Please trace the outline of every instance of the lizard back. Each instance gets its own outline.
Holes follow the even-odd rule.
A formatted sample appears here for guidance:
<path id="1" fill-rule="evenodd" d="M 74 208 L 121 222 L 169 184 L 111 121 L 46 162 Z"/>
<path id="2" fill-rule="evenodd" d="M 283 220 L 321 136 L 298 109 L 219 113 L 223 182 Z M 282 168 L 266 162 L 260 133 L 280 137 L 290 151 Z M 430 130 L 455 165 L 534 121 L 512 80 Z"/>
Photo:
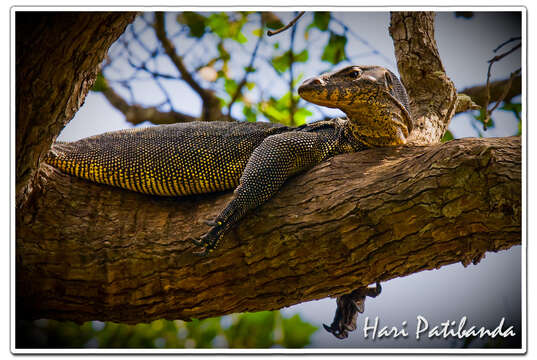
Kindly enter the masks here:
<path id="1" fill-rule="evenodd" d="M 228 190 L 235 188 L 253 150 L 268 136 L 291 130 L 284 126 L 266 123 L 192 122 L 136 129 L 132 129 L 106 133 L 67 143 L 63 142 L 55 143 L 45 159 L 47 163 L 69 174 L 96 182 L 115 186 L 147 194 L 170 196 L 180 196 Z"/>

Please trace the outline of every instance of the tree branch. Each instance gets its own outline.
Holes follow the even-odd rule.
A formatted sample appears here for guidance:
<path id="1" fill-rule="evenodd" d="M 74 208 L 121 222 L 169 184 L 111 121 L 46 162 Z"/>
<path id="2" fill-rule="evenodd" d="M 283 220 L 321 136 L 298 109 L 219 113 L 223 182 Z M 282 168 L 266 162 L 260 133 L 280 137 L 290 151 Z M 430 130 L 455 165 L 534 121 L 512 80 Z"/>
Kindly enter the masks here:
<path id="1" fill-rule="evenodd" d="M 402 82 L 407 90 L 410 100 L 411 110 L 414 120 L 414 129 L 411 134 L 409 141 L 415 144 L 424 144 L 439 143 L 449 123 L 455 112 L 457 99 L 457 93 L 454 85 L 446 74 L 439 55 L 434 35 L 434 13 L 428 12 L 394 12 L 391 16 L 391 22 L 389 30 L 394 42 L 395 53 Z"/>
<path id="2" fill-rule="evenodd" d="M 267 33 L 268 36 L 272 36 L 280 33 L 288 29 L 294 25 L 298 20 L 301 17 L 305 14 L 305 11 L 301 11 L 303 12 L 298 13 L 288 24 L 281 28 L 273 31 L 272 30 L 268 30 Z"/>
<path id="3" fill-rule="evenodd" d="M 194 79 L 184 64 L 182 58 L 177 53 L 173 44 L 169 39 L 166 34 L 164 22 L 164 14 L 158 11 L 155 15 L 155 30 L 157 37 L 161 43 L 166 53 L 172 62 L 176 67 L 180 73 L 183 80 L 202 98 L 203 106 L 201 119 L 204 121 L 227 120 L 220 111 L 220 102 L 211 91 L 203 88 Z"/>
<path id="4" fill-rule="evenodd" d="M 177 199 L 148 196 L 89 182 L 65 175 L 50 167 L 43 167 L 40 178 L 42 193 L 25 212 L 17 214 L 17 316 L 36 318 L 40 317 L 81 321 L 98 319 L 130 323 L 147 322 L 158 318 L 179 319 L 201 318 L 237 312 L 276 309 L 305 301 L 344 294 L 362 286 L 457 262 L 466 264 L 479 261 L 485 251 L 498 251 L 521 243 L 521 158 L 520 137 L 495 139 L 464 139 L 427 147 L 410 146 L 369 150 L 337 156 L 290 180 L 276 196 L 249 216 L 225 238 L 223 246 L 206 259 L 192 256 L 193 245 L 186 239 L 198 237 L 207 230 L 202 219 L 212 219 L 230 198 L 230 193 Z"/>
<path id="5" fill-rule="evenodd" d="M 185 114 L 174 111 L 164 112 L 160 111 L 157 107 L 143 107 L 139 105 L 130 105 L 119 95 L 110 86 L 106 86 L 102 91 L 103 94 L 112 106 L 124 114 L 126 121 L 134 125 L 147 121 L 157 125 L 164 124 L 170 124 L 184 122 L 189 122 L 199 120 L 198 118 Z"/>
<path id="6" fill-rule="evenodd" d="M 76 13 L 68 12 L 48 13 L 18 11 L 16 15 L 16 116 L 16 152 L 17 156 L 16 169 L 16 200 L 18 208 L 22 208 L 33 192 L 36 173 L 41 159 L 48 150 L 55 138 L 84 102 L 87 93 L 93 84 L 99 70 L 99 66 L 111 44 L 121 35 L 128 24 L 134 20 L 136 13 L 104 12 L 93 13 L 89 12 Z M 58 71 L 57 64 L 66 64 Z"/>
<path id="7" fill-rule="evenodd" d="M 475 103 L 481 106 L 485 105 L 487 96 L 486 91 L 486 85 L 480 85 L 463 89 L 459 93 L 465 94 L 469 96 Z M 490 83 L 490 101 L 495 102 L 499 100 L 509 81 L 509 79 L 495 81 Z M 514 77 L 511 86 L 504 99 L 504 101 L 509 101 L 513 98 L 521 94 L 521 75 L 519 75 Z"/>

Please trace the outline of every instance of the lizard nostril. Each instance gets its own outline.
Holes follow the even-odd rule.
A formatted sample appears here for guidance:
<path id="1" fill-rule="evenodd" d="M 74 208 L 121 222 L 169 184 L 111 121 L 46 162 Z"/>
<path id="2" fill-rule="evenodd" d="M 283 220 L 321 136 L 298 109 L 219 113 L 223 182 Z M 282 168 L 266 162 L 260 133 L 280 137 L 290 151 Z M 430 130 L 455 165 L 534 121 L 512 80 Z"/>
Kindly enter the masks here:
<path id="1" fill-rule="evenodd" d="M 324 85 L 324 83 L 322 79 L 318 77 L 314 77 L 307 80 L 300 86 L 298 90 L 299 94 L 303 93 L 305 91 L 310 91 L 314 89 Z"/>

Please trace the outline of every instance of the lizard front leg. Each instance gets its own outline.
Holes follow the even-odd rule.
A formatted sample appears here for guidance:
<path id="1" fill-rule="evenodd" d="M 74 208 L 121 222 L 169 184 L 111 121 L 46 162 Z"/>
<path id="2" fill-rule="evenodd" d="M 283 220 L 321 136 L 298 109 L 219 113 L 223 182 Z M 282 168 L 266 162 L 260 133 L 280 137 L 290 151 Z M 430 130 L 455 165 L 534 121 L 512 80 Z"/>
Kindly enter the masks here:
<path id="1" fill-rule="evenodd" d="M 234 196 L 217 218 L 211 223 L 212 227 L 200 240 L 194 240 L 195 244 L 204 248 L 198 255 L 205 255 L 219 245 L 222 238 L 228 230 L 236 224 L 250 210 L 262 204 L 275 194 L 288 177 L 312 167 L 324 159 L 332 145 L 329 137 L 317 133 L 303 132 L 290 132 L 267 137 L 253 152 L 241 177 L 239 185 L 234 192 Z"/>

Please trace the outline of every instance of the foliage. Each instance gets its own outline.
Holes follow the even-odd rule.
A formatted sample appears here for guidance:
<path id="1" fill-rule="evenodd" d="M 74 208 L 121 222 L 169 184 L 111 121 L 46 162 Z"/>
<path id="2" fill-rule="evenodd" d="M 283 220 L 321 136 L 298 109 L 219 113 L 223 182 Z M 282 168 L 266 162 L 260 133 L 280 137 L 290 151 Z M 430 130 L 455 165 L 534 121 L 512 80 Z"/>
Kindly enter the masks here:
<path id="1" fill-rule="evenodd" d="M 444 134 L 444 135 L 441 140 L 441 142 L 446 142 L 454 139 L 453 134 L 452 135 L 451 131 L 447 130 Z"/>
<path id="2" fill-rule="evenodd" d="M 78 325 L 72 322 L 62 322 L 51 320 L 38 320 L 34 322 L 19 321 L 17 325 L 17 348 L 181 348 L 267 348 L 274 347 L 301 348 L 309 344 L 311 336 L 318 328 L 303 321 L 298 314 L 291 317 L 284 317 L 279 311 L 265 312 L 236 314 L 222 317 L 188 322 L 180 321 L 157 320 L 147 324 L 131 325 L 94 321 Z"/>
<path id="3" fill-rule="evenodd" d="M 345 47 L 347 43 L 347 39 L 345 36 L 339 35 L 331 31 L 330 36 L 328 43 L 324 48 L 322 56 L 322 60 L 329 62 L 333 64 L 337 64 L 344 60 L 348 59 L 345 52 Z"/>
<path id="4" fill-rule="evenodd" d="M 281 28 L 292 19 L 293 13 L 255 12 L 185 12 L 165 17 L 167 35 L 176 47 L 177 53 L 196 82 L 218 98 L 222 111 L 236 120 L 277 122 L 295 126 L 314 120 L 314 111 L 322 111 L 296 96 L 296 90 L 304 73 L 297 71 L 301 64 L 315 62 L 327 64 L 331 67 L 349 59 L 347 52 L 348 27 L 342 26 L 335 13 L 325 12 L 307 13 L 296 26 L 273 37 L 266 37 L 266 30 Z M 94 86 L 94 91 L 102 91 L 103 83 L 129 96 L 128 103 L 160 107 L 166 111 L 171 110 L 178 111 L 165 83 L 172 80 L 182 82 L 184 76 L 175 76 L 173 70 L 163 71 L 163 58 L 167 57 L 157 39 L 147 34 L 154 33 L 154 14 L 146 13 L 140 16 L 111 50 L 103 69 L 104 78 Z M 160 92 L 159 100 L 150 102 L 138 89 L 146 89 L 149 79 L 157 84 L 153 97 Z M 267 71 L 272 71 L 272 81 L 266 81 Z M 193 108 L 189 114 L 197 112 Z"/>
<path id="5" fill-rule="evenodd" d="M 91 90 L 95 92 L 100 92 L 104 91 L 107 87 L 107 83 L 106 80 L 102 74 L 103 73 L 99 73 L 93 86 Z"/>

